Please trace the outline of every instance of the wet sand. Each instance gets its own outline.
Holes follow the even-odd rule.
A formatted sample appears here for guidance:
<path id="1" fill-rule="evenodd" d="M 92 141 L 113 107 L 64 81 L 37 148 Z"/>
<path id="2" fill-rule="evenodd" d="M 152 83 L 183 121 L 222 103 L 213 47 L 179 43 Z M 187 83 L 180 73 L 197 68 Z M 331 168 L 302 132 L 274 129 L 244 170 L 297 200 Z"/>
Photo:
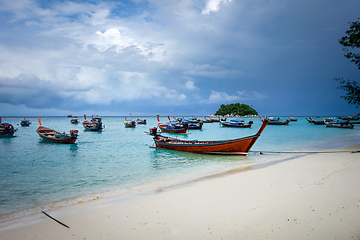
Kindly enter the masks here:
<path id="1" fill-rule="evenodd" d="M 354 145 L 340 149 L 346 152 L 310 154 L 262 167 L 255 167 L 251 170 L 233 171 L 179 186 L 159 189 L 156 194 L 146 194 L 126 200 L 120 198 L 104 199 L 46 212 L 69 227 L 69 229 L 43 214 L 39 214 L 19 220 L 0 224 L 0 239 L 195 239 L 360 239 L 360 152 L 360 145 Z"/>

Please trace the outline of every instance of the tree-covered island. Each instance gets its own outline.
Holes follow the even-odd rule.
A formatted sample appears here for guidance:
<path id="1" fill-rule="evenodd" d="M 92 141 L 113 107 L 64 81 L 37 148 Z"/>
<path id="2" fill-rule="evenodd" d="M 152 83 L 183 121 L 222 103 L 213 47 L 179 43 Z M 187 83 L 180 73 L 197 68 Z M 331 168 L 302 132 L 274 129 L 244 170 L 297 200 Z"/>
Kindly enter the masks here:
<path id="1" fill-rule="evenodd" d="M 222 104 L 215 114 L 215 115 L 228 116 L 247 116 L 252 115 L 250 116 L 258 115 L 258 112 L 248 105 L 246 104 L 235 103 L 231 104 Z"/>

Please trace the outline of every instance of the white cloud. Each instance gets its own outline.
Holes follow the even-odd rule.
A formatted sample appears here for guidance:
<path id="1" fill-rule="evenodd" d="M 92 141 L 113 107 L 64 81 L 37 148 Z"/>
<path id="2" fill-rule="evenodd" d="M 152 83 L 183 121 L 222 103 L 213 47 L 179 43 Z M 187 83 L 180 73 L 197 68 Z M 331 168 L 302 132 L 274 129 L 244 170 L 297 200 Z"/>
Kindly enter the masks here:
<path id="1" fill-rule="evenodd" d="M 185 88 L 191 91 L 198 90 L 199 88 L 194 85 L 194 81 L 190 80 L 187 80 L 189 81 L 185 82 Z"/>
<path id="2" fill-rule="evenodd" d="M 207 2 L 204 10 L 202 10 L 202 14 L 207 14 L 207 15 L 211 13 L 209 12 L 215 12 L 219 10 L 220 8 L 220 4 L 224 3 L 225 4 L 226 4 L 232 1 L 233 0 L 208 0 Z"/>
<path id="3" fill-rule="evenodd" d="M 237 91 L 236 94 L 230 95 L 224 92 L 211 91 L 211 93 L 209 97 L 209 101 L 210 103 L 227 102 L 240 101 L 247 100 L 264 99 L 269 98 L 265 95 L 267 94 L 262 94 L 258 92 L 254 91 L 253 91 L 249 93 L 248 92 L 244 90 L 245 91 Z"/>

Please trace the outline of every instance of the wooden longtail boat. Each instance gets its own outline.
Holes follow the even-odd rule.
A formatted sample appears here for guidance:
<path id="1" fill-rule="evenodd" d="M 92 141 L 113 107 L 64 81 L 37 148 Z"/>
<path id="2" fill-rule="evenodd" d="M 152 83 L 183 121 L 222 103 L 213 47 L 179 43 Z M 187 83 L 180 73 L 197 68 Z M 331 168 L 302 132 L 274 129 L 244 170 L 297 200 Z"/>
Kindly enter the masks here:
<path id="1" fill-rule="evenodd" d="M 70 134 L 61 133 L 52 129 L 47 128 L 42 126 L 41 123 L 41 119 L 42 118 L 38 117 L 39 123 L 39 127 L 36 131 L 42 139 L 43 139 L 50 142 L 68 144 L 74 144 L 77 138 L 78 134 L 78 130 L 72 130 L 71 129 Z"/>
<path id="2" fill-rule="evenodd" d="M 212 123 L 213 121 L 209 118 L 204 117 L 206 119 L 204 120 L 200 120 L 204 123 Z"/>
<path id="3" fill-rule="evenodd" d="M 137 118 L 137 124 L 142 124 L 146 125 L 147 121 L 146 123 L 146 119 L 139 119 L 138 115 Z"/>
<path id="4" fill-rule="evenodd" d="M 209 154 L 232 155 L 237 155 L 246 156 L 249 151 L 263 131 L 268 123 L 268 119 L 264 119 L 263 123 L 258 132 L 254 135 L 248 136 L 246 137 L 228 140 L 212 141 L 201 141 L 195 140 L 191 141 L 187 140 L 181 140 L 165 136 L 159 135 L 156 128 L 151 128 L 150 133 L 153 137 L 155 144 L 154 148 L 161 148 L 171 150 L 203 154 Z"/>
<path id="5" fill-rule="evenodd" d="M 28 120 L 27 121 L 25 116 L 23 120 L 21 120 L 20 125 L 24 127 L 27 126 L 28 126 L 32 123 Z"/>
<path id="6" fill-rule="evenodd" d="M 17 128 L 15 129 L 12 124 L 6 123 L 2 123 L 1 120 L 1 116 L 0 119 L 0 137 L 5 137 L 3 138 L 9 137 L 13 137 L 14 133 L 18 130 Z"/>
<path id="7" fill-rule="evenodd" d="M 336 120 L 326 121 L 324 118 L 324 120 L 326 127 L 342 128 L 353 129 L 354 127 L 355 126 L 351 124 L 349 120 L 348 120 L 344 122 L 345 121 L 340 121 Z"/>
<path id="8" fill-rule="evenodd" d="M 69 121 L 73 124 L 78 124 L 78 120 L 77 117 L 74 117 Z"/>
<path id="9" fill-rule="evenodd" d="M 158 122 L 158 127 L 159 127 L 161 131 L 171 133 L 175 133 L 186 134 L 188 130 L 188 124 L 184 123 L 184 124 L 177 122 L 169 122 L 166 124 L 160 122 L 159 117 L 160 116 L 157 116 Z M 170 117 L 168 117 L 169 119 L 170 121 Z"/>
<path id="10" fill-rule="evenodd" d="M 288 125 L 290 121 L 288 119 L 284 121 L 280 120 L 280 118 L 269 118 L 265 117 L 263 118 L 268 120 L 268 125 Z M 260 115 L 260 119 L 263 121 L 264 121 L 261 117 Z"/>
<path id="11" fill-rule="evenodd" d="M 124 124 L 126 128 L 135 128 L 136 126 L 136 122 L 133 120 L 128 121 L 126 117 L 125 118 Z"/>
<path id="12" fill-rule="evenodd" d="M 322 121 L 318 120 L 313 120 L 310 116 L 308 120 L 308 118 L 304 118 L 310 123 L 316 125 L 325 125 L 325 123 L 322 119 Z"/>
<path id="13" fill-rule="evenodd" d="M 253 123 L 253 121 L 249 121 L 248 124 L 245 124 L 243 120 L 230 120 L 230 122 L 225 122 L 221 121 L 219 122 L 223 125 L 222 126 L 226 127 L 230 127 L 245 128 L 251 128 L 251 126 Z"/>
<path id="14" fill-rule="evenodd" d="M 85 119 L 83 123 L 85 130 L 96 131 L 102 131 L 102 127 L 103 129 L 101 118 L 97 116 L 95 117 L 91 117 L 93 118 L 89 121 L 86 120 L 86 115 L 84 115 L 84 119 Z"/>

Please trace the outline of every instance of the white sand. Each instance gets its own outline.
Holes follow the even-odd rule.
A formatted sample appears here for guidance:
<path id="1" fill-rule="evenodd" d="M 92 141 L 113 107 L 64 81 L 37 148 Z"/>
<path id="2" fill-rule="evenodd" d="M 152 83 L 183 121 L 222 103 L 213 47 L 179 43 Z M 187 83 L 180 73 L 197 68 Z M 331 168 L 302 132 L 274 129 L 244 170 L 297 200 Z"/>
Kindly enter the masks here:
<path id="1" fill-rule="evenodd" d="M 305 239 L 360 239 L 360 153 L 341 152 L 343 153 L 325 153 L 308 155 L 271 165 L 267 167 L 208 179 L 128 201 L 100 200 L 54 211 L 48 213 L 69 226 L 69 229 L 40 214 L 24 220 L 0 225 L 0 239 L 166 239 Z M 341 149 L 360 150 L 360 144 Z"/>

